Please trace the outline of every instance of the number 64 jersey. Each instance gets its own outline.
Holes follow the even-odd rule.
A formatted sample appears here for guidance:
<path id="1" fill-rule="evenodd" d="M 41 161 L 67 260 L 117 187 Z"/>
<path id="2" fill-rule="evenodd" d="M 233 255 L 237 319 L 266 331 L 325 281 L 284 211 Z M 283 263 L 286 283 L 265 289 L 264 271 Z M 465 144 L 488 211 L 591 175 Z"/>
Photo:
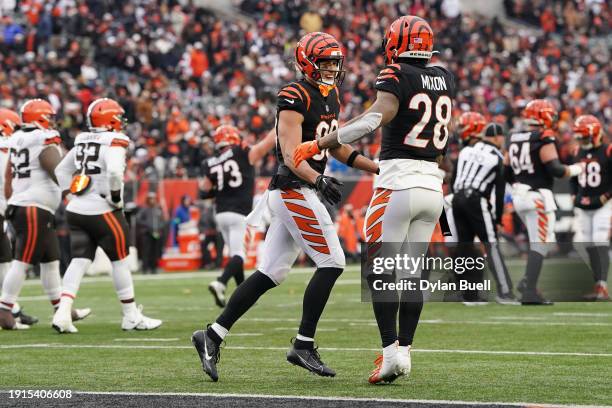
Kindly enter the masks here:
<path id="1" fill-rule="evenodd" d="M 74 196 L 67 205 L 67 211 L 85 215 L 95 215 L 107 213 L 115 210 L 105 198 L 110 196 L 109 179 L 112 172 L 122 178 L 125 170 L 126 151 L 130 142 L 129 138 L 122 133 L 107 131 L 99 132 L 84 132 L 77 135 L 74 146 L 58 166 L 55 171 L 62 191 L 67 190 L 71 184 L 72 177 L 78 174 L 89 177 L 89 185 L 79 194 Z"/>

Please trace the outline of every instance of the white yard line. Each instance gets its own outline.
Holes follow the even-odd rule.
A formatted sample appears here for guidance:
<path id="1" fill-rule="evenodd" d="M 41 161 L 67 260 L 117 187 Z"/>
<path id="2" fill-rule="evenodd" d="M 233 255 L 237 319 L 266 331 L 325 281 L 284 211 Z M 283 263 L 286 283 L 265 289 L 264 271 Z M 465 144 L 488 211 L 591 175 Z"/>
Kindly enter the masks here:
<path id="1" fill-rule="evenodd" d="M 564 356 L 587 357 L 612 357 L 612 353 L 569 352 L 527 351 L 489 350 L 472 350 L 450 349 L 412 349 L 411 351 L 417 353 L 471 354 L 490 355 L 550 356 L 553 357 Z M 167 349 L 192 349 L 192 346 L 149 345 L 140 345 L 100 344 L 96 345 L 86 344 L 73 344 L 44 343 L 40 344 L 20 344 L 10 345 L 4 344 L 0 345 L 0 349 L 34 349 L 45 348 L 68 349 L 148 349 L 154 350 Z M 286 351 L 288 347 L 269 347 L 247 346 L 227 346 L 223 349 L 230 350 L 248 350 L 253 351 L 257 350 L 270 351 Z M 379 348 L 350 348 L 322 347 L 318 350 L 333 352 L 380 352 Z"/>
<path id="2" fill-rule="evenodd" d="M 181 339 L 177 338 L 117 338 L 112 340 L 115 342 L 141 342 L 139 341 L 148 342 L 171 342 L 178 341 Z"/>
<path id="3" fill-rule="evenodd" d="M 248 394 L 221 393 L 217 394 L 211 393 L 176 393 L 172 392 L 166 393 L 142 392 L 101 392 L 75 391 L 74 394 L 79 395 L 98 395 L 102 396 L 106 395 L 119 396 L 139 396 L 162 397 L 166 396 L 187 397 L 231 398 L 273 399 L 281 400 L 285 399 L 290 400 L 329 401 L 368 402 L 394 403 L 405 404 L 412 403 L 425 404 L 429 404 L 433 407 L 444 404 L 451 405 L 471 405 L 484 406 L 507 405 L 517 407 L 523 407 L 528 406 L 532 407 L 545 408 L 605 408 L 605 406 L 583 405 L 570 404 L 572 405 L 557 404 L 516 402 L 502 402 L 462 401 L 438 400 L 412 399 L 399 399 L 340 397 L 306 396 L 292 395 Z M 0 391 L 0 393 L 8 393 L 8 391 Z"/>

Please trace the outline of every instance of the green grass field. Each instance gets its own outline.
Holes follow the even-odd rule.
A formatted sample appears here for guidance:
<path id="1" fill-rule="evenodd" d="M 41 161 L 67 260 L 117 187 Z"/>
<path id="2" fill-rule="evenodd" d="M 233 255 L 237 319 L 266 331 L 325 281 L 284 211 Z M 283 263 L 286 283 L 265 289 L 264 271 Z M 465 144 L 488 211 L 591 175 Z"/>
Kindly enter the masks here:
<path id="1" fill-rule="evenodd" d="M 71 389 L 75 391 L 111 391 L 233 393 L 416 399 L 612 405 L 612 303 L 560 303 L 552 307 L 489 306 L 468 308 L 460 304 L 427 303 L 425 307 L 414 345 L 412 375 L 389 386 L 371 386 L 366 382 L 380 342 L 370 305 L 360 302 L 358 270 L 352 266 L 339 280 L 319 327 L 317 337 L 322 357 L 339 374 L 334 378 L 319 378 L 285 362 L 285 354 L 290 338 L 295 335 L 301 313 L 302 294 L 310 275 L 305 269 L 297 269 L 283 285 L 269 292 L 235 327 L 226 341 L 219 366 L 220 380 L 214 384 L 203 376 L 200 363 L 190 343 L 190 333 L 215 319 L 218 312 L 205 286 L 214 277 L 211 273 L 166 275 L 153 279 L 137 276 L 135 281 L 137 301 L 145 306 L 144 313 L 164 320 L 164 326 L 153 332 L 124 332 L 120 330 L 120 305 L 116 299 L 110 278 L 85 278 L 76 306 L 93 308 L 93 315 L 77 325 L 80 332 L 74 335 L 59 335 L 50 328 L 51 310 L 38 282 L 28 282 L 22 293 L 22 304 L 29 313 L 40 316 L 41 322 L 29 331 L 16 332 L 0 331 L 0 365 L 6 375 L 0 376 L 0 389 Z"/>

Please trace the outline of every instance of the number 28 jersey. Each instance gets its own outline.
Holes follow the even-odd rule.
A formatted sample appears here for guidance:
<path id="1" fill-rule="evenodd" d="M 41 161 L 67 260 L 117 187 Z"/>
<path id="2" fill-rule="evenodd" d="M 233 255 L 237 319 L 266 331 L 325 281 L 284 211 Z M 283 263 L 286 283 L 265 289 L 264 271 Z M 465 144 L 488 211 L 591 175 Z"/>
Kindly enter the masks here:
<path id="1" fill-rule="evenodd" d="M 400 63 L 389 65 L 381 71 L 376 80 L 375 89 L 391 93 L 396 96 L 399 102 L 399 108 L 396 115 L 382 130 L 382 140 L 380 156 L 380 160 L 401 159 L 410 159 L 430 161 L 436 161 L 437 157 L 445 153 L 448 140 L 448 131 L 447 127 L 450 121 L 452 112 L 452 99 L 455 95 L 455 87 L 454 76 L 443 67 Z"/>
<path id="2" fill-rule="evenodd" d="M 254 166 L 250 164 L 248 157 L 250 147 L 245 144 L 233 145 L 223 148 L 217 156 L 209 158 L 204 162 L 203 169 L 203 174 L 207 176 L 214 184 L 216 188 L 215 199 L 215 207 L 216 213 L 229 212 L 234 212 L 244 215 L 248 215 L 252 209 L 254 190 L 254 177 L 255 173 Z"/>
<path id="3" fill-rule="evenodd" d="M 544 164 L 540 158 L 540 149 L 547 144 L 556 143 L 556 140 L 551 131 L 526 131 L 511 134 L 508 149 L 508 154 L 515 181 L 524 184 L 529 185 L 533 190 L 540 189 L 552 189 L 554 181 L 553 177 L 547 170 Z"/>
<path id="4" fill-rule="evenodd" d="M 123 174 L 125 167 L 125 154 L 131 140 L 125 135 L 119 132 L 103 131 L 100 132 L 84 132 L 77 135 L 73 148 L 57 168 L 63 168 L 65 163 L 76 174 L 82 174 L 90 177 L 90 185 L 82 194 L 73 196 L 67 206 L 67 211 L 85 215 L 97 215 L 116 210 L 108 202 L 106 198 L 110 195 L 109 178 L 109 164 L 122 167 L 118 170 Z M 62 181 L 58 173 L 58 178 L 63 188 L 67 188 Z"/>
<path id="5" fill-rule="evenodd" d="M 10 150 L 10 160 L 12 172 L 12 194 L 8 201 L 8 205 L 27 206 L 35 206 L 50 212 L 54 214 L 61 201 L 61 192 L 59 187 L 51 178 L 46 170 L 42 168 L 39 158 L 41 153 L 48 147 L 59 148 L 61 140 L 58 132 L 54 130 L 31 128 L 27 128 L 15 132 L 10 138 L 7 146 Z"/>

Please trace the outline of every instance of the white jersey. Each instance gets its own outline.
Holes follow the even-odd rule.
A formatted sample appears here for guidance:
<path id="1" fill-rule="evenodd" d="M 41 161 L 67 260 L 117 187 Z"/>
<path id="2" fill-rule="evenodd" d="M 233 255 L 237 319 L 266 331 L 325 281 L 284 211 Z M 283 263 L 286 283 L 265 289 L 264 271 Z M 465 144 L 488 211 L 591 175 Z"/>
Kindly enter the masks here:
<path id="1" fill-rule="evenodd" d="M 107 200 L 111 190 L 109 183 L 112 177 L 117 177 L 122 181 L 125 169 L 126 151 L 130 141 L 128 137 L 122 133 L 106 131 L 98 132 L 84 132 L 77 135 L 73 149 L 69 152 L 56 169 L 56 174 L 61 187 L 64 191 L 68 189 L 74 174 L 83 174 L 89 176 L 91 180 L 89 186 L 82 194 L 72 196 L 67 206 L 67 211 L 85 215 L 96 215 L 110 212 L 115 210 Z M 121 191 L 123 190 L 123 185 L 120 181 Z"/>
<path id="2" fill-rule="evenodd" d="M 9 139 L 8 146 L 10 150 L 10 158 L 12 169 L 12 195 L 8 201 L 8 205 L 27 206 L 36 206 L 54 214 L 61 201 L 61 192 L 59 187 L 42 167 L 39 158 L 42 151 L 49 147 L 56 148 L 62 153 L 59 146 L 61 142 L 59 133 L 55 130 L 32 128 L 17 130 Z"/>
<path id="3" fill-rule="evenodd" d="M 4 192 L 5 184 L 5 171 L 8 161 L 10 148 L 9 143 L 10 139 L 7 137 L 0 137 L 0 215 L 4 216 L 6 211 L 7 203 Z"/>

